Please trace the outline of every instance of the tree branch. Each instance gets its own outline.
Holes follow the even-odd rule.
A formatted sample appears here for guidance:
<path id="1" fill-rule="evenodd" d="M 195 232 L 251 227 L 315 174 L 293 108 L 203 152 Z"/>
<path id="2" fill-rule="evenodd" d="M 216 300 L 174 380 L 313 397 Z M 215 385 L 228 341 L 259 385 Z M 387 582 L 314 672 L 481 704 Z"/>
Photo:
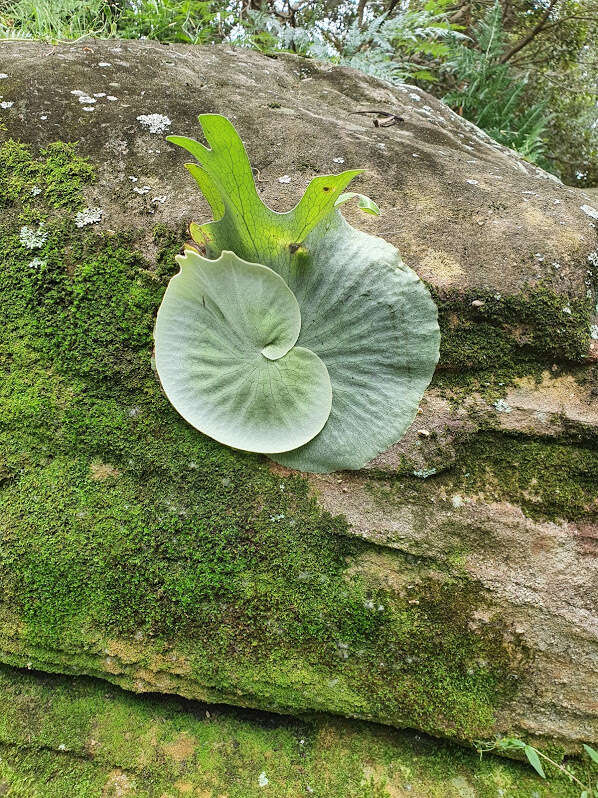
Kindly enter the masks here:
<path id="1" fill-rule="evenodd" d="M 525 47 L 543 30 L 547 23 L 551 13 L 559 1 L 560 0 L 551 0 L 550 4 L 535 27 L 533 28 L 507 51 L 501 56 L 500 63 L 506 63 L 513 56 Z"/>
<path id="2" fill-rule="evenodd" d="M 357 20 L 359 28 L 363 30 L 364 14 L 367 0 L 359 0 L 357 10 Z"/>
<path id="3" fill-rule="evenodd" d="M 598 17 L 585 16 L 575 15 L 570 15 L 572 16 L 563 17 L 551 23 L 544 26 L 543 29 L 545 31 L 557 26 L 561 25 L 565 23 L 570 20 L 586 21 L 596 23 L 598 22 Z"/>

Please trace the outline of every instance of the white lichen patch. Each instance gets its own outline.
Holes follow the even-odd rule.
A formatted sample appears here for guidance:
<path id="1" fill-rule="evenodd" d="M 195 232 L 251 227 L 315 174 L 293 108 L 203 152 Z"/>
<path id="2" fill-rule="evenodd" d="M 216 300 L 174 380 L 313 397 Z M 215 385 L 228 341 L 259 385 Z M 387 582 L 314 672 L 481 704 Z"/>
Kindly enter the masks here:
<path id="1" fill-rule="evenodd" d="M 478 181 L 474 179 L 466 179 L 466 182 L 469 184 L 474 185 L 478 185 Z"/>
<path id="2" fill-rule="evenodd" d="M 83 104 L 88 105 L 96 103 L 96 100 L 87 93 L 83 91 L 79 90 L 72 90 L 70 94 L 77 96 L 79 103 Z"/>
<path id="3" fill-rule="evenodd" d="M 9 77 L 8 74 L 4 73 L 0 73 L 0 79 L 7 79 Z"/>
<path id="4" fill-rule="evenodd" d="M 47 265 L 47 261 L 36 257 L 29 262 L 28 267 L 32 269 L 36 269 L 36 270 L 44 267 Z"/>
<path id="5" fill-rule="evenodd" d="M 417 94 L 413 92 L 411 92 L 410 94 L 409 92 L 409 97 L 413 100 L 417 102 L 420 102 L 422 98 Z"/>
<path id="6" fill-rule="evenodd" d="M 154 204 L 164 204 L 168 196 L 164 195 L 158 195 L 160 196 L 153 197 L 151 201 L 153 205 Z"/>
<path id="7" fill-rule="evenodd" d="M 333 158 L 333 160 L 334 163 L 341 164 L 345 162 L 345 159 L 342 157 L 337 157 Z"/>
<path id="8" fill-rule="evenodd" d="M 146 185 L 147 186 L 139 187 L 134 187 L 133 190 L 134 192 L 139 194 L 141 195 L 145 194 L 149 192 L 151 187 Z"/>
<path id="9" fill-rule="evenodd" d="M 572 314 L 571 308 L 567 306 L 564 306 L 562 310 L 563 313 L 570 315 Z"/>
<path id="10" fill-rule="evenodd" d="M 512 409 L 505 400 L 501 398 L 496 401 L 493 406 L 499 412 L 509 413 L 512 412 Z"/>
<path id="11" fill-rule="evenodd" d="M 422 479 L 425 479 L 436 474 L 438 469 L 432 468 L 430 469 L 423 469 L 412 471 L 413 475 Z"/>
<path id="12" fill-rule="evenodd" d="M 269 780 L 266 776 L 265 772 L 261 772 L 258 777 L 258 784 L 260 787 L 264 787 L 268 785 L 269 784 Z"/>
<path id="13" fill-rule="evenodd" d="M 92 112 L 96 109 L 92 106 L 85 106 L 81 109 L 84 111 L 88 112 Z"/>
<path id="14" fill-rule="evenodd" d="M 31 193 L 32 196 L 36 196 L 40 194 L 42 190 L 37 186 L 33 186 L 30 193 Z"/>
<path id="15" fill-rule="evenodd" d="M 0 102 L 0 108 L 4 109 L 8 109 L 12 107 L 15 103 L 12 101 L 4 101 Z"/>
<path id="16" fill-rule="evenodd" d="M 118 100 L 118 97 L 111 95 L 109 95 L 105 98 L 109 101 L 114 101 Z"/>
<path id="17" fill-rule="evenodd" d="M 87 208 L 76 214 L 75 221 L 76 226 L 80 228 L 90 224 L 97 223 L 101 221 L 103 213 L 102 209 L 98 207 L 94 208 Z"/>
<path id="18" fill-rule="evenodd" d="M 98 65 L 98 67 L 110 67 L 112 63 L 108 62 L 99 62 Z"/>
<path id="19" fill-rule="evenodd" d="M 287 184 L 291 182 L 291 177 L 288 175 L 284 175 L 278 178 L 278 182 L 283 184 Z"/>
<path id="20" fill-rule="evenodd" d="M 590 328 L 590 335 L 592 339 L 597 340 L 598 340 L 598 324 L 592 324 Z"/>
<path id="21" fill-rule="evenodd" d="M 22 245 L 28 249 L 32 250 L 41 248 L 46 241 L 47 237 L 47 233 L 44 228 L 44 224 L 42 223 L 38 226 L 38 231 L 28 226 L 23 226 L 20 231 L 19 236 Z"/>
<path id="22" fill-rule="evenodd" d="M 142 125 L 148 128 L 150 133 L 157 134 L 162 134 L 169 128 L 172 123 L 168 116 L 155 113 L 153 114 L 140 115 L 136 118 Z"/>
<path id="23" fill-rule="evenodd" d="M 598 219 L 598 210 L 597 210 L 591 206 L 587 205 L 583 205 L 579 207 L 582 211 L 590 217 L 594 219 Z"/>

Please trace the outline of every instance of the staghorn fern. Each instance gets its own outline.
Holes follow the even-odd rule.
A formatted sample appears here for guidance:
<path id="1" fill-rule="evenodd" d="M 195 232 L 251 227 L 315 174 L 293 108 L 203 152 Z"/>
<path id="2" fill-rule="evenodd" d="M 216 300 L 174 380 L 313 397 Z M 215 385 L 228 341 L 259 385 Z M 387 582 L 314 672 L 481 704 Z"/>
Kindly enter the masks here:
<path id="1" fill-rule="evenodd" d="M 189 151 L 200 162 L 186 164 L 211 207 L 216 221 L 189 227 L 194 241 L 205 250 L 206 258 L 194 249 L 176 257 L 182 269 L 169 283 L 157 317 L 155 333 L 157 371 L 168 398 L 181 415 L 195 427 L 219 441 L 239 449 L 265 453 L 282 464 L 305 471 L 326 472 L 341 469 L 357 469 L 398 440 L 414 418 L 421 396 L 429 383 L 438 358 L 439 336 L 436 308 L 425 286 L 389 243 L 355 229 L 343 219 L 338 206 L 356 196 L 363 211 L 379 212 L 372 200 L 344 190 L 361 169 L 313 178 L 297 207 L 286 213 L 273 212 L 259 198 L 244 146 L 231 123 L 222 116 L 209 114 L 198 117 L 210 149 L 195 140 L 177 135 L 167 139 Z"/>

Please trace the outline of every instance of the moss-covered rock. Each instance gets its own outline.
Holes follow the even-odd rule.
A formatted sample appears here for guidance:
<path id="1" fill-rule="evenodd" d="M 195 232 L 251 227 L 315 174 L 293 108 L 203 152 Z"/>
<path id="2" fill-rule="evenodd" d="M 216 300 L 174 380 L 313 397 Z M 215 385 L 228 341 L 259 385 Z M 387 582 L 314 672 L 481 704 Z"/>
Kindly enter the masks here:
<path id="1" fill-rule="evenodd" d="M 10 101 L 0 153 L 1 240 L 0 370 L 0 659 L 48 671 L 101 676 L 131 690 L 163 692 L 284 712 L 328 711 L 466 740 L 512 731 L 572 748 L 597 739 L 594 556 L 592 545 L 596 504 L 596 410 L 592 408 L 590 323 L 593 303 L 586 262 L 594 232 L 577 196 L 491 142 L 420 91 L 420 100 L 349 71 L 312 66 L 297 73 L 299 61 L 215 48 L 162 47 L 145 43 L 96 42 L 55 49 L 48 69 L 46 47 L 31 42 L 6 45 L 3 90 Z M 196 111 L 219 111 L 234 117 L 252 152 L 264 198 L 279 209 L 292 203 L 276 177 L 292 173 L 297 184 L 333 167 L 332 156 L 369 166 L 368 189 L 388 213 L 376 229 L 399 245 L 435 291 L 443 317 L 444 351 L 437 382 L 407 438 L 362 473 L 307 479 L 210 441 L 186 425 L 163 396 L 151 365 L 153 321 L 197 197 L 177 158 L 159 134 L 148 132 L 146 114 L 173 132 L 191 132 Z M 406 129 L 371 128 L 349 116 L 356 99 L 405 107 Z M 466 246 L 459 262 L 438 248 L 451 230 Z M 475 189 L 465 176 L 469 152 L 477 154 Z M 445 199 L 456 191 L 463 200 L 458 213 Z M 283 95 L 291 105 L 272 110 L 270 99 Z M 516 201 L 496 205 L 507 189 Z M 418 212 L 408 207 L 419 185 Z M 199 81 L 210 70 L 210 93 Z"/>
<path id="2" fill-rule="evenodd" d="M 293 798 L 308 794 L 330 798 L 490 798 L 572 798 L 580 794 L 552 768 L 547 768 L 548 781 L 542 782 L 528 766 L 470 752 L 420 735 L 322 715 L 295 719 L 186 701 L 173 697 L 133 696 L 100 681 L 15 671 L 5 667 L 0 668 L 0 699 L 4 708 L 0 718 L 0 791 L 14 798 L 177 798 L 188 795 L 198 798 L 256 798 L 265 794 L 274 798 Z M 583 779 L 587 775 L 584 768 L 568 763 Z"/>

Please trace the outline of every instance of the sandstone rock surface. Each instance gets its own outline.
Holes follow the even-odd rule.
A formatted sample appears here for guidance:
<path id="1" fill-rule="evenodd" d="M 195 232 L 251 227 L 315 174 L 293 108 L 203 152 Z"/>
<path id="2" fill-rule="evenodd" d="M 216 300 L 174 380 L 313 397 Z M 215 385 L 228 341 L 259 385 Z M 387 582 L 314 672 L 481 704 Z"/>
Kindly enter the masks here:
<path id="1" fill-rule="evenodd" d="M 97 675 L 136 691 L 160 691 L 287 712 L 323 710 L 466 740 L 502 733 L 521 734 L 571 750 L 598 740 L 597 427 L 595 274 L 598 264 L 594 202 L 501 147 L 424 92 L 408 85 L 397 90 L 355 72 L 288 56 L 272 59 L 244 50 L 95 41 L 60 47 L 20 42 L 4 44 L 0 53 L 2 101 L 1 207 L 0 412 L 0 660 L 43 670 Z M 150 365 L 152 321 L 189 221 L 208 215 L 178 151 L 163 140 L 168 133 L 196 135 L 198 112 L 224 113 L 244 137 L 264 200 L 280 212 L 293 206 L 311 177 L 348 167 L 365 166 L 357 186 L 384 210 L 380 219 L 351 217 L 353 222 L 389 240 L 429 285 L 439 306 L 443 340 L 438 373 L 407 436 L 361 472 L 305 478 L 210 442 L 186 426 L 164 400 Z M 404 121 L 378 128 L 361 111 L 390 110 Z"/>

